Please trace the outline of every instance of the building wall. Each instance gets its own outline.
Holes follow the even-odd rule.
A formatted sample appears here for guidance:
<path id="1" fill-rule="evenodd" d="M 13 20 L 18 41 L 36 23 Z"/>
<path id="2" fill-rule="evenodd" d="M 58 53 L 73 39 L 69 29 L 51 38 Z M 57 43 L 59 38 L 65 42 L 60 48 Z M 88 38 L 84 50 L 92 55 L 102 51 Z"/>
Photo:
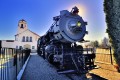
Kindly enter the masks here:
<path id="1" fill-rule="evenodd" d="M 31 50 L 33 45 L 34 47 L 33 51 L 34 50 L 38 49 L 37 48 L 37 41 L 39 37 L 40 36 L 36 35 L 30 31 L 28 30 L 27 30 L 22 33 L 16 36 L 17 39 L 16 39 L 15 43 L 17 48 L 18 48 L 19 48 L 21 45 L 24 50 L 26 48 L 23 46 L 27 45 L 30 45 Z M 23 42 L 23 35 L 25 38 L 25 42 Z M 26 41 L 27 36 L 28 37 L 29 38 L 27 43 Z M 32 42 L 30 42 L 30 37 L 32 37 Z M 17 47 L 17 46 L 18 46 L 18 47 Z"/>
<path id="2" fill-rule="evenodd" d="M 6 40 L 2 40 L 2 47 L 9 48 L 15 48 L 15 41 L 13 40 L 14 41 Z"/>

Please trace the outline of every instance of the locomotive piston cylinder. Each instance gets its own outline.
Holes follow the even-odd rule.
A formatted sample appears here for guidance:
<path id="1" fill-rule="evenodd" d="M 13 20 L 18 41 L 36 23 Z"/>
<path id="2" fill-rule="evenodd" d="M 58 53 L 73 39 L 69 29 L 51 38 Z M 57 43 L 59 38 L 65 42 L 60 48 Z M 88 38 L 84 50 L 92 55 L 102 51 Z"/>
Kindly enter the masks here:
<path id="1" fill-rule="evenodd" d="M 45 48 L 45 52 L 50 53 L 54 53 L 55 46 L 53 45 L 47 45 Z"/>

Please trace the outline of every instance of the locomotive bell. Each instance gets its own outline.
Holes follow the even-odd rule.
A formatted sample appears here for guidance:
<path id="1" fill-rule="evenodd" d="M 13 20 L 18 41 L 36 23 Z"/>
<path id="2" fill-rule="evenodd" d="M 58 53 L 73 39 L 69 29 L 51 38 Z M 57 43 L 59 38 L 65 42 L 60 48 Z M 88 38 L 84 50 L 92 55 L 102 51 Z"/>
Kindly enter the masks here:
<path id="1" fill-rule="evenodd" d="M 79 10 L 76 6 L 72 8 L 71 13 L 74 14 L 78 14 Z"/>

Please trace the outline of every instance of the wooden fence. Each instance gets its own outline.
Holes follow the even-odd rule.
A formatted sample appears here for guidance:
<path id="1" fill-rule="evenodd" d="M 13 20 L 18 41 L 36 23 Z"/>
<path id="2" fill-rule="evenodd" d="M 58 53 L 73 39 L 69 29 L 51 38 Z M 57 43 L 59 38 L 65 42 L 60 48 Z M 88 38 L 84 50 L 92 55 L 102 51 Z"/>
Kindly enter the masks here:
<path id="1" fill-rule="evenodd" d="M 96 56 L 95 61 L 96 65 L 98 65 L 100 67 L 108 70 L 117 71 L 114 66 L 115 62 L 115 60 L 112 49 L 110 48 L 106 49 L 98 48 L 96 50 Z"/>

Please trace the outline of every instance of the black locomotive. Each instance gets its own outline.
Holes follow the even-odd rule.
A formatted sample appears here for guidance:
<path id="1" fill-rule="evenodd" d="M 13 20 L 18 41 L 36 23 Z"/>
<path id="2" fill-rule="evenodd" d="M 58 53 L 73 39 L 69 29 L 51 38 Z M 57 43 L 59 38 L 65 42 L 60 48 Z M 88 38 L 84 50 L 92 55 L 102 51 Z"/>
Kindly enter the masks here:
<path id="1" fill-rule="evenodd" d="M 87 22 L 84 22 L 84 21 L 81 16 L 78 15 L 79 9 L 77 7 L 73 7 L 70 13 L 68 10 L 64 10 L 60 11 L 60 15 L 55 17 L 53 17 L 54 22 L 50 28 L 46 33 L 46 34 L 40 37 L 37 44 L 37 51 L 39 55 L 46 59 L 51 63 L 55 64 L 59 68 L 61 72 L 58 73 L 73 73 L 71 72 L 85 73 L 90 69 L 91 65 L 94 65 L 93 59 L 95 58 L 95 55 L 91 54 L 84 54 L 84 50 L 82 46 L 81 45 L 77 45 L 76 42 L 83 42 L 85 34 L 87 34 L 86 28 Z M 90 56 L 92 55 L 92 57 Z"/>

